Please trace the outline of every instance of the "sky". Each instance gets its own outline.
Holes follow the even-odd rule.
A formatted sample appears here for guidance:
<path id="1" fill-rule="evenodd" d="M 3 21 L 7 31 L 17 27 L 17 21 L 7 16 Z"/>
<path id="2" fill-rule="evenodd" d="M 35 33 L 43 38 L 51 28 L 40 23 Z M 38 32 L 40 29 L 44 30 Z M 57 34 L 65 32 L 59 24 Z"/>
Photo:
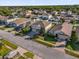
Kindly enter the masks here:
<path id="1" fill-rule="evenodd" d="M 79 0 L 0 0 L 0 6 L 27 6 L 31 5 L 29 6 L 36 5 L 73 5 L 77 4 L 78 5 L 79 4 Z"/>

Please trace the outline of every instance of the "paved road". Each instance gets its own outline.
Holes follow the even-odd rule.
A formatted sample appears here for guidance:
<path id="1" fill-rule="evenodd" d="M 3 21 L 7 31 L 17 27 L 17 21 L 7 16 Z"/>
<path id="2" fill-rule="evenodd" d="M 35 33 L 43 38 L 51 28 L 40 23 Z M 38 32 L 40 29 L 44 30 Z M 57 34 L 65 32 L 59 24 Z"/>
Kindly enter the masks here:
<path id="1" fill-rule="evenodd" d="M 13 34 L 0 30 L 0 36 L 9 41 L 20 46 L 33 52 L 44 59 L 78 59 L 76 58 L 71 56 L 63 53 L 59 51 L 52 48 L 48 48 L 45 46 L 30 40 L 24 40 L 24 38 L 22 37 L 14 36 Z"/>

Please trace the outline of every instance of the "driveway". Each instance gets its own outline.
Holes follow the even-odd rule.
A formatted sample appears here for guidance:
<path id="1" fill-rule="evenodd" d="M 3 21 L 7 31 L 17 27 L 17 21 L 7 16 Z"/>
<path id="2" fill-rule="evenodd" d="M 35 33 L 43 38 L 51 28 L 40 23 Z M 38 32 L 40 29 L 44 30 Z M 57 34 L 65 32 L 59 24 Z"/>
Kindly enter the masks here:
<path id="1" fill-rule="evenodd" d="M 10 33 L 0 30 L 0 36 L 9 41 L 22 47 L 31 51 L 37 55 L 43 58 L 44 59 L 78 59 L 74 57 L 61 52 L 55 49 L 51 48 L 45 46 L 35 42 L 31 40 L 26 40 L 22 37 L 15 36 L 11 33 Z"/>

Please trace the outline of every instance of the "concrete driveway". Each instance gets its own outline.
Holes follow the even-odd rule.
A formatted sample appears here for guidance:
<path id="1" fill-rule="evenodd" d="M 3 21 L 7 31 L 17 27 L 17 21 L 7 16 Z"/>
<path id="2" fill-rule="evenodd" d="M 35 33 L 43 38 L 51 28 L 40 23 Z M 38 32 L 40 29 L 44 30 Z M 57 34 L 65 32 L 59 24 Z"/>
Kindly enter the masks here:
<path id="1" fill-rule="evenodd" d="M 37 55 L 43 58 L 44 59 L 78 59 L 74 57 L 61 52 L 52 48 L 50 48 L 35 42 L 31 40 L 26 40 L 22 37 L 20 37 L 16 36 L 11 33 L 10 33 L 0 30 L 0 36 L 9 41 L 22 47 L 31 51 Z"/>

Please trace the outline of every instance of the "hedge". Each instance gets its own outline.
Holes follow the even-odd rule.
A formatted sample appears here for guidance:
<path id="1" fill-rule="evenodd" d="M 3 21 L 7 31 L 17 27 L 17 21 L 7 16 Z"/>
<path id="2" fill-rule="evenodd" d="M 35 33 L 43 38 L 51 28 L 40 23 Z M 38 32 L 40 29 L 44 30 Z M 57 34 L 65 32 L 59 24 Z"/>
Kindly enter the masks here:
<path id="1" fill-rule="evenodd" d="M 51 47 L 55 46 L 55 45 L 46 41 L 39 39 L 35 39 L 36 42 L 40 43 L 49 47 Z"/>
<path id="2" fill-rule="evenodd" d="M 74 51 L 67 48 L 65 48 L 65 52 L 68 54 L 79 58 L 79 52 Z"/>
<path id="3" fill-rule="evenodd" d="M 17 46 L 14 44 L 6 40 L 2 40 L 4 39 L 0 40 L 5 44 L 9 46 L 14 49 L 17 49 Z"/>

